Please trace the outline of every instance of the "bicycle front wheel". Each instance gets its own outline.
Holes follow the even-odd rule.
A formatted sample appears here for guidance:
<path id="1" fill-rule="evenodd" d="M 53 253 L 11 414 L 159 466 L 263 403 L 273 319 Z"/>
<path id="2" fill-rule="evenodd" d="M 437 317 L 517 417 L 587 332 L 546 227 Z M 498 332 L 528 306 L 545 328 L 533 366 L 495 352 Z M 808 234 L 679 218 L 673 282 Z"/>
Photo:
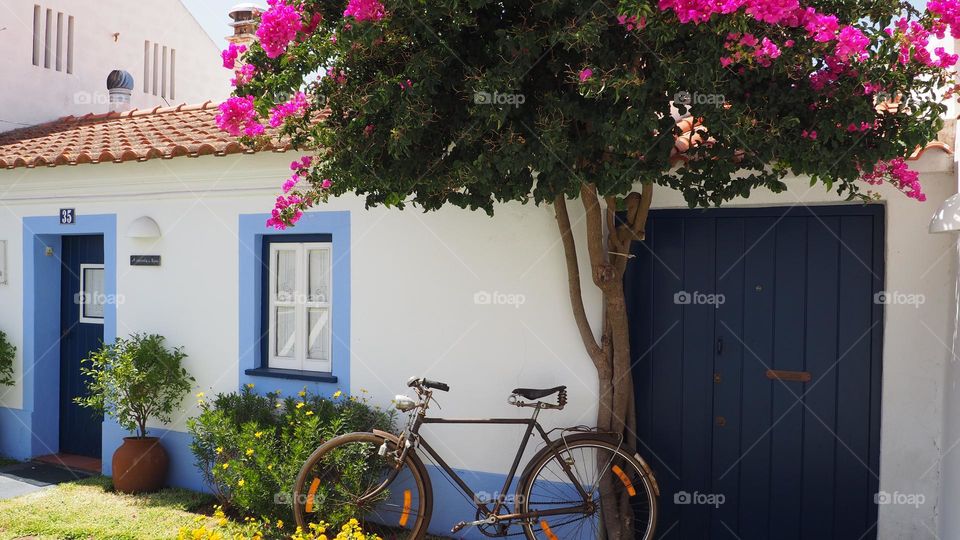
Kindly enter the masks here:
<path id="1" fill-rule="evenodd" d="M 393 442 L 372 433 L 349 433 L 335 438 L 323 444 L 310 456 L 298 475 L 294 489 L 294 513 L 297 524 L 306 531 L 323 523 L 331 539 L 354 518 L 365 533 L 374 534 L 385 540 L 421 539 L 425 536 L 432 509 L 429 479 L 421 462 L 411 453 L 399 464 L 393 455 L 396 447 Z M 387 453 L 382 457 L 379 450 L 383 444 L 387 444 Z"/>
<path id="2" fill-rule="evenodd" d="M 657 510 L 656 490 L 652 477 L 629 450 L 601 438 L 571 438 L 544 449 L 535 456 L 518 490 L 518 509 L 522 514 L 538 516 L 523 522 L 527 539 L 572 540 L 601 538 L 600 531 L 605 531 L 605 538 L 625 540 L 652 540 L 656 524 Z M 587 507 L 580 511 L 558 514 L 549 513 L 583 505 L 585 500 L 581 491 L 587 495 Z"/>

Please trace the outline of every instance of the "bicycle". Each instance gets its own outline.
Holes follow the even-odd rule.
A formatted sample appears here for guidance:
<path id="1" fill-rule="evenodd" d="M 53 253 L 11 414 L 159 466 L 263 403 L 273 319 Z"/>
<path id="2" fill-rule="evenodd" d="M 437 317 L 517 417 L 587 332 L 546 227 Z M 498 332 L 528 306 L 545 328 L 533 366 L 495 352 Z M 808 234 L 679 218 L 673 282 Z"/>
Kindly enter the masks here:
<path id="1" fill-rule="evenodd" d="M 621 436 L 580 427 L 545 431 L 537 420 L 542 410 L 563 409 L 567 401 L 566 386 L 543 389 L 515 388 L 508 400 L 513 406 L 534 408 L 531 418 L 456 419 L 427 417 L 434 390 L 449 392 L 448 384 L 413 377 L 407 384 L 418 394 L 416 399 L 401 395 L 395 397 L 395 408 L 410 414 L 406 429 L 399 435 L 378 430 L 345 434 L 325 442 L 307 459 L 296 480 L 293 496 L 295 522 L 306 531 L 310 523 L 324 521 L 337 528 L 352 518 L 358 520 L 365 531 L 386 539 L 424 539 L 431 519 L 433 496 L 431 480 L 420 454 L 422 450 L 470 500 L 476 509 L 475 519 L 454 524 L 451 534 L 472 526 L 487 536 L 497 537 L 525 535 L 528 539 L 562 540 L 597 537 L 604 520 L 599 499 L 604 498 L 603 508 L 616 507 L 616 519 L 621 519 L 628 534 L 624 538 L 652 540 L 656 524 L 658 487 L 651 469 L 639 455 L 628 449 Z M 423 424 L 521 424 L 527 427 L 498 497 L 482 500 L 418 432 Z M 506 497 L 529 441 L 536 432 L 544 443 L 522 470 L 511 508 Z M 556 404 L 541 400 L 556 394 Z M 551 439 L 548 434 L 561 430 L 559 438 Z"/>

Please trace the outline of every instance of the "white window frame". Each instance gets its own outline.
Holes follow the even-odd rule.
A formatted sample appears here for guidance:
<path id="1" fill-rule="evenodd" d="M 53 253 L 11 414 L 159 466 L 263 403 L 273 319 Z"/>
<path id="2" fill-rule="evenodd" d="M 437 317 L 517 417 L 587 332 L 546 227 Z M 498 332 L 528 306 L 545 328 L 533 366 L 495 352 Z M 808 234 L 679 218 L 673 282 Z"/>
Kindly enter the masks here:
<path id="1" fill-rule="evenodd" d="M 272 242 L 270 245 L 268 266 L 269 275 L 268 306 L 268 338 L 267 367 L 326 373 L 332 373 L 333 309 L 332 301 L 333 289 L 333 247 L 331 242 Z M 328 298 L 323 302 L 310 301 L 308 288 L 309 270 L 309 255 L 310 251 L 326 251 L 331 265 L 326 270 Z M 308 327 L 310 309 L 326 309 L 328 316 L 328 328 L 326 349 L 330 358 L 324 359 L 308 358 L 309 342 Z M 295 291 L 293 301 L 279 301 L 276 294 L 278 275 L 278 259 L 277 254 L 281 251 L 292 251 L 296 253 L 295 280 Z M 277 356 L 277 336 L 276 315 L 277 307 L 291 307 L 295 309 L 294 353 L 292 357 Z"/>
<path id="2" fill-rule="evenodd" d="M 94 324 L 104 324 L 104 317 L 86 317 L 84 309 L 86 304 L 85 289 L 86 270 L 97 269 L 105 272 L 105 264 L 80 264 L 80 284 L 78 297 L 79 319 L 79 323 Z M 105 291 L 99 291 L 100 294 L 105 294 Z M 106 277 L 104 273 L 104 278 Z M 106 284 L 104 280 L 104 285 Z"/>

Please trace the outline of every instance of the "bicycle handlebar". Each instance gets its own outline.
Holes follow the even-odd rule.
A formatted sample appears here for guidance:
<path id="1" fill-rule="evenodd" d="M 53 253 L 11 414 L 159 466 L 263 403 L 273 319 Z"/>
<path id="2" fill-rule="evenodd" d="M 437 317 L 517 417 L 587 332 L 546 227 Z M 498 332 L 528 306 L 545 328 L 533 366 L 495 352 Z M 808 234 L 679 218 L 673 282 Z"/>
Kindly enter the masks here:
<path id="1" fill-rule="evenodd" d="M 448 384 L 423 378 L 415 378 L 415 377 L 408 380 L 408 387 L 414 387 L 421 386 L 425 388 L 429 388 L 445 392 L 449 392 L 450 388 Z"/>

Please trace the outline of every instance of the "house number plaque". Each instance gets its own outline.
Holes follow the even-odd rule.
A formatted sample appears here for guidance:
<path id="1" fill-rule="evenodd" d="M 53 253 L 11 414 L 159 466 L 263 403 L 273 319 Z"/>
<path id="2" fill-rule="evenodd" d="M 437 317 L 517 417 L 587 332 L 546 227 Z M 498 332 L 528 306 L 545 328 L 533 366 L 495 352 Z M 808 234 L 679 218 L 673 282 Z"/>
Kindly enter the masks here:
<path id="1" fill-rule="evenodd" d="M 130 255 L 130 266 L 161 266 L 161 255 Z"/>

